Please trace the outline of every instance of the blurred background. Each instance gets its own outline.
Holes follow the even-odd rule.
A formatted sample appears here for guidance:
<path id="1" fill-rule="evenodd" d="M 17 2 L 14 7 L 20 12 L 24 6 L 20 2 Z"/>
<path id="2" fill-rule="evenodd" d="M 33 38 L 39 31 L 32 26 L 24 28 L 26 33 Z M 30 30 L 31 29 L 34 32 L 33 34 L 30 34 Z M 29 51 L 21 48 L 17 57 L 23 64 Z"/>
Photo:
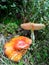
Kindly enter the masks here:
<path id="1" fill-rule="evenodd" d="M 43 29 L 38 31 L 34 31 L 35 35 L 35 44 L 33 45 L 34 44 L 31 45 L 29 50 L 28 51 L 24 56 L 18 63 L 11 61 L 4 55 L 3 50 L 3 43 L 0 42 L 0 65 L 49 65 L 49 0 L 0 0 L 0 39 L 3 35 L 7 40 L 16 35 L 22 35 L 26 36 L 30 38 L 31 36 L 31 31 L 27 31 L 22 29 L 20 26 L 22 23 L 30 22 L 41 23 L 45 24 L 46 27 Z"/>

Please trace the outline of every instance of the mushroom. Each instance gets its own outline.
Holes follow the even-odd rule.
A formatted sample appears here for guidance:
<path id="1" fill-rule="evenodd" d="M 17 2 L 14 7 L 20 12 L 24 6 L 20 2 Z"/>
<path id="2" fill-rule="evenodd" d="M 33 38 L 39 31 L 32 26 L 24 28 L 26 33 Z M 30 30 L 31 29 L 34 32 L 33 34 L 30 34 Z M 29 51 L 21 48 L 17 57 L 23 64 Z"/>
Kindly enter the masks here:
<path id="1" fill-rule="evenodd" d="M 40 23 L 41 24 L 35 23 L 30 23 L 32 22 L 28 23 L 25 23 L 21 24 L 21 28 L 25 29 L 26 30 L 39 30 L 45 27 L 45 25 Z"/>
<path id="2" fill-rule="evenodd" d="M 22 36 L 17 36 L 19 37 L 12 38 L 8 43 L 7 41 L 4 45 L 4 52 L 7 57 L 13 61 L 14 61 L 18 62 L 27 51 L 27 50 L 31 44 L 32 42 L 32 40 L 26 37 Z"/>
<path id="3" fill-rule="evenodd" d="M 45 25 L 40 23 L 41 24 L 37 23 L 33 23 L 29 22 L 30 23 L 25 23 L 21 24 L 21 28 L 25 29 L 26 30 L 31 30 L 31 37 L 33 45 L 34 47 L 35 43 L 35 39 L 34 30 L 39 30 L 45 27 Z"/>

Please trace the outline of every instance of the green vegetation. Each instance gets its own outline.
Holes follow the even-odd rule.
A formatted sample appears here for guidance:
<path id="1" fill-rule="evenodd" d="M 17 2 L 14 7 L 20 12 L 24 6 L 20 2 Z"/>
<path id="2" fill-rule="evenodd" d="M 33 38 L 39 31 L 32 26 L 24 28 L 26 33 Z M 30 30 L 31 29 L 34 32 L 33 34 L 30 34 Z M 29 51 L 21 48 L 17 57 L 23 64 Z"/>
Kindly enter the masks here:
<path id="1" fill-rule="evenodd" d="M 18 32 L 20 34 L 18 35 L 23 35 L 29 37 L 31 36 L 30 30 L 29 32 L 25 30 L 23 30 L 20 28 L 20 24 L 25 22 L 29 22 L 32 21 L 30 22 L 40 23 L 44 23 L 46 25 L 45 29 L 37 31 L 35 31 L 35 40 L 36 38 L 34 46 L 32 42 L 32 46 L 31 44 L 30 48 L 23 58 L 17 63 L 11 61 L 4 55 L 3 50 L 3 45 L 4 44 L 0 43 L 0 59 L 1 57 L 0 65 L 24 65 L 22 64 L 27 65 L 49 65 L 49 0 L 0 0 L 0 34 L 1 32 L 4 36 L 8 37 L 8 34 L 11 34 L 13 37 L 13 35 L 17 35 Z"/>

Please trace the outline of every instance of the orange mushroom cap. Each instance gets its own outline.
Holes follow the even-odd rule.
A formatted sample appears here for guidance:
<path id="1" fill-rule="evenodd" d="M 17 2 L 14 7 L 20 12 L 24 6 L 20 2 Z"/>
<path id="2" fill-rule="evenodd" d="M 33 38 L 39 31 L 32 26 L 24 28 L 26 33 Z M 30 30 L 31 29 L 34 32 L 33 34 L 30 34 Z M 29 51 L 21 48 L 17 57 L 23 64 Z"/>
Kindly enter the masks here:
<path id="1" fill-rule="evenodd" d="M 12 60 L 18 62 L 26 52 L 32 42 L 32 40 L 26 37 L 22 36 L 17 36 L 19 37 L 12 38 L 8 43 L 7 41 L 4 45 L 4 52 L 7 57 Z"/>
<path id="2" fill-rule="evenodd" d="M 25 23 L 21 24 L 21 28 L 25 29 L 26 30 L 32 30 L 30 29 L 35 30 L 39 30 L 45 27 L 45 25 L 40 23 L 41 24 L 37 23 L 33 23 L 29 22 L 31 23 Z"/>
<path id="3" fill-rule="evenodd" d="M 18 50 L 24 49 L 28 49 L 30 45 L 32 42 L 32 40 L 28 38 L 23 36 L 19 36 L 15 41 L 14 48 Z"/>

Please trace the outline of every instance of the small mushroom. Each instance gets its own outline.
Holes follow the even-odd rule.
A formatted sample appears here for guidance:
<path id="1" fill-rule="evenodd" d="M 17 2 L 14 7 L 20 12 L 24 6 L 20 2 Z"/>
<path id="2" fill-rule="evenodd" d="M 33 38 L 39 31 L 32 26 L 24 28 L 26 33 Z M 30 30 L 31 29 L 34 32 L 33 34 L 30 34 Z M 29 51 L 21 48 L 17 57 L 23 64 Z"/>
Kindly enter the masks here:
<path id="1" fill-rule="evenodd" d="M 35 23 L 30 23 L 32 22 L 28 23 L 25 23 L 21 24 L 21 28 L 25 29 L 26 30 L 39 30 L 45 27 L 45 25 L 40 23 L 41 24 Z"/>
<path id="2" fill-rule="evenodd" d="M 27 51 L 27 50 L 31 44 L 32 42 L 32 40 L 26 37 L 22 36 L 17 36 L 19 37 L 12 38 L 8 43 L 7 41 L 4 45 L 4 52 L 7 57 L 13 61 L 14 61 L 18 62 Z"/>

